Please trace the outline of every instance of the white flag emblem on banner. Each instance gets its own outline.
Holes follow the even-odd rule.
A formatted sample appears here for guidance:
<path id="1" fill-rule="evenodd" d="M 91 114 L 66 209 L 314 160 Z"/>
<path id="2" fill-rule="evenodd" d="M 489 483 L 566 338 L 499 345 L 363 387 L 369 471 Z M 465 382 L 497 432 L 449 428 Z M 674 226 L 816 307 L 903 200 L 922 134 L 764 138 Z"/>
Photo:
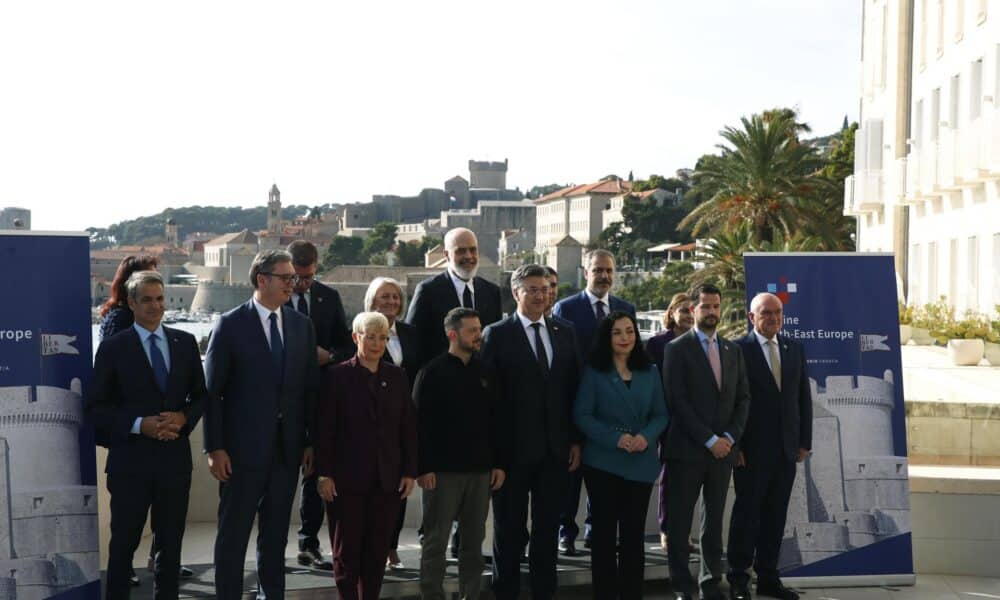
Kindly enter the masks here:
<path id="1" fill-rule="evenodd" d="M 42 356 L 46 356 L 59 354 L 78 355 L 80 351 L 71 345 L 76 341 L 77 337 L 63 334 L 41 334 L 41 352 Z"/>
<path id="2" fill-rule="evenodd" d="M 861 352 L 876 351 L 888 351 L 890 350 L 889 346 L 884 343 L 889 336 L 873 334 L 860 334 L 860 346 Z"/>

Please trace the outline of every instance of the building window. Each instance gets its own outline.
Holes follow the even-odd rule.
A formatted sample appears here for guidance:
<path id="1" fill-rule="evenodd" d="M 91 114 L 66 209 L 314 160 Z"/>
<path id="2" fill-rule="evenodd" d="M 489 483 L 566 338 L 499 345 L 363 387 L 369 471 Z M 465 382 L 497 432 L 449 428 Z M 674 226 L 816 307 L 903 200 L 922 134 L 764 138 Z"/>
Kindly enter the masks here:
<path id="1" fill-rule="evenodd" d="M 920 4 L 919 31 L 918 48 L 919 64 L 922 69 L 926 66 L 926 59 L 928 43 L 928 0 L 921 0 Z"/>
<path id="2" fill-rule="evenodd" d="M 986 19 L 987 15 L 987 0 L 976 0 L 977 5 L 976 14 L 976 23 L 979 24 L 983 23 Z"/>
<path id="3" fill-rule="evenodd" d="M 929 140 L 932 142 L 936 142 L 938 138 L 940 122 L 942 121 L 940 95 L 941 97 L 941 88 L 936 88 L 932 90 L 930 112 L 931 121 L 929 131 Z"/>
<path id="4" fill-rule="evenodd" d="M 992 279 L 992 304 L 996 305 L 1000 304 L 1000 275 L 997 274 L 1000 269 L 1000 233 L 993 234 L 993 262 L 991 270 L 993 274 Z"/>
<path id="5" fill-rule="evenodd" d="M 970 75 L 969 108 L 969 118 L 972 120 L 979 118 L 981 114 L 982 104 L 982 83 L 983 59 L 981 58 L 972 63 Z"/>
<path id="6" fill-rule="evenodd" d="M 949 246 L 949 262 L 948 285 L 947 294 L 952 306 L 956 306 L 959 295 L 958 278 L 959 261 L 958 259 L 959 239 L 951 239 Z"/>
<path id="7" fill-rule="evenodd" d="M 908 304 L 913 305 L 918 304 L 921 299 L 919 292 L 922 276 L 923 257 L 921 253 L 921 244 L 913 244 L 911 254 L 911 275 L 908 284 Z"/>
<path id="8" fill-rule="evenodd" d="M 971 310 L 978 310 L 979 305 L 978 300 L 979 264 L 979 250 L 978 237 L 973 236 L 968 239 L 967 254 L 968 277 L 967 302 L 967 308 Z"/>
<path id="9" fill-rule="evenodd" d="M 944 46 L 944 19 L 945 13 L 943 0 L 935 0 L 936 5 L 935 16 L 935 54 L 938 58 L 943 54 Z"/>
<path id="10" fill-rule="evenodd" d="M 938 262 L 937 247 L 937 243 L 933 241 L 928 243 L 927 278 L 927 301 L 932 302 L 937 300 L 938 295 L 937 276 L 938 272 L 937 268 Z"/>
<path id="11" fill-rule="evenodd" d="M 954 39 L 956 42 L 962 39 L 964 32 L 964 0 L 953 0 L 953 11 Z"/>
<path id="12" fill-rule="evenodd" d="M 924 122 L 923 124 L 924 106 L 924 102 L 922 98 L 916 102 L 913 117 L 913 134 L 911 146 L 910 150 L 918 150 L 923 140 Z"/>
<path id="13" fill-rule="evenodd" d="M 952 129 L 958 129 L 959 125 L 960 82 L 960 74 L 956 74 L 950 78 L 948 126 Z"/>

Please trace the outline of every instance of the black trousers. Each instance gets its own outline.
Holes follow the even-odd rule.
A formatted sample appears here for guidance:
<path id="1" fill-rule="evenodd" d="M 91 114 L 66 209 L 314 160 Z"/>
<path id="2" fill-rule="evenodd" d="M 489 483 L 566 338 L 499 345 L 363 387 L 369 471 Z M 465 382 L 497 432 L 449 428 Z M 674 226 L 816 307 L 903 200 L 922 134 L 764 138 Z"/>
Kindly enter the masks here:
<path id="1" fill-rule="evenodd" d="M 290 517 L 300 466 L 281 459 L 279 454 L 269 467 L 256 469 L 235 465 L 229 481 L 220 484 L 220 497 L 217 535 L 214 548 L 214 557 L 216 569 L 216 596 L 221 600 L 241 600 L 243 596 L 244 560 L 255 518 L 258 524 L 257 549 L 257 570 L 258 598 L 280 600 L 284 597 L 285 583 L 284 553 L 287 542 Z"/>
<path id="2" fill-rule="evenodd" d="M 547 600 L 555 596 L 556 584 L 556 564 L 560 510 L 562 506 L 568 481 L 567 463 L 550 456 L 537 463 L 511 466 L 503 486 L 493 494 L 494 539 L 493 546 L 493 590 L 498 600 L 516 600 L 520 590 L 520 560 L 524 546 L 524 533 L 528 515 L 530 494 L 531 527 L 529 547 L 529 579 L 533 600 Z"/>
<path id="3" fill-rule="evenodd" d="M 297 533 L 299 551 L 310 549 L 318 551 L 320 546 L 318 534 L 322 526 L 326 510 L 322 499 L 318 493 L 316 484 L 319 477 L 315 474 L 303 477 L 301 483 L 301 490 L 299 508 L 301 523 Z"/>
<path id="4" fill-rule="evenodd" d="M 182 538 L 184 533 L 192 474 L 190 470 L 168 471 L 151 469 L 147 472 L 131 474 L 107 474 L 107 488 L 110 494 L 111 518 L 110 526 L 111 532 L 105 596 L 109 600 L 128 599 L 130 592 L 129 576 L 131 572 L 133 556 L 141 538 L 148 511 L 152 512 L 151 524 L 158 547 L 157 558 L 154 565 L 154 597 L 158 600 L 177 599 Z"/>
<path id="5" fill-rule="evenodd" d="M 630 481 L 612 473 L 587 466 L 584 470 L 584 476 L 591 503 L 592 528 L 591 535 L 591 563 L 593 595 L 594 599 L 641 599 L 643 595 L 644 567 L 644 530 L 652 483 Z"/>
<path id="6" fill-rule="evenodd" d="M 796 463 L 783 457 L 778 448 L 772 460 L 748 459 L 747 466 L 735 468 L 733 474 L 735 493 L 727 550 L 728 569 L 727 578 L 732 585 L 745 585 L 749 583 L 749 568 L 753 566 L 759 580 L 768 583 L 777 581 L 779 576 L 777 567 L 781 542 L 783 537 L 789 500 L 796 473 Z"/>

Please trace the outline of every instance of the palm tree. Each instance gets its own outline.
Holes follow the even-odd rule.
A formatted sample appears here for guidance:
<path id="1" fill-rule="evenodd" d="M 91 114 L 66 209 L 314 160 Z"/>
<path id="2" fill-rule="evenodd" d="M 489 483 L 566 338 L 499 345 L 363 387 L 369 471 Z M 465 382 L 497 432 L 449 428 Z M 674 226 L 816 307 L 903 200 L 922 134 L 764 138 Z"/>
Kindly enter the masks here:
<path id="1" fill-rule="evenodd" d="M 722 154 L 703 161 L 694 175 L 695 191 L 708 198 L 680 222 L 678 229 L 691 229 L 692 235 L 704 234 L 715 235 L 745 223 L 749 224 L 753 241 L 770 241 L 778 231 L 787 238 L 791 236 L 801 218 L 801 207 L 810 201 L 819 186 L 824 185 L 815 174 L 824 164 L 812 145 L 799 143 L 797 133 L 802 126 L 788 115 L 771 112 L 767 116 L 758 114 L 741 119 L 742 128 L 727 127 L 719 133 L 727 143 L 718 146 Z"/>

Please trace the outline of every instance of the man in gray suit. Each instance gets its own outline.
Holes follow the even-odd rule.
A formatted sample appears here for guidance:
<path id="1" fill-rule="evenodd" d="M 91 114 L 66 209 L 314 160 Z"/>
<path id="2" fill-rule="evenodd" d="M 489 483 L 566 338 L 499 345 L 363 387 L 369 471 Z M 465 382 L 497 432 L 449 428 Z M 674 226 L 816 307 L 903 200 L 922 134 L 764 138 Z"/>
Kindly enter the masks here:
<path id="1" fill-rule="evenodd" d="M 686 543 L 669 543 L 668 556 L 672 584 L 678 600 L 689 600 L 698 586 L 702 599 L 719 600 L 723 598 L 718 586 L 721 580 L 722 534 L 723 513 L 737 451 L 735 447 L 743 433 L 747 419 L 750 399 L 747 375 L 740 347 L 734 343 L 720 338 L 716 331 L 721 315 L 721 291 L 713 285 L 701 284 L 690 293 L 696 324 L 693 329 L 676 339 L 665 348 L 663 370 L 664 388 L 671 421 L 667 431 L 661 439 L 661 451 L 671 483 L 668 495 L 668 527 L 670 540 L 687 540 L 690 534 L 693 510 L 700 493 L 705 503 L 701 532 L 701 566 L 697 587 L 688 567 L 689 549 Z"/>

